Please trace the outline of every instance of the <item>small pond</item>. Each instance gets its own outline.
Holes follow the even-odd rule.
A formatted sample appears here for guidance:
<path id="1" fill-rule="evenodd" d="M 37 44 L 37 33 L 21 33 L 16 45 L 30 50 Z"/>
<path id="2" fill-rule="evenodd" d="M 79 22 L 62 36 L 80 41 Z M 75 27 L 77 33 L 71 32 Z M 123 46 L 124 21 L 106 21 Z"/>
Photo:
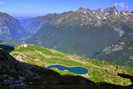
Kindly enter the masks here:
<path id="1" fill-rule="evenodd" d="M 51 65 L 47 67 L 48 69 L 52 68 L 56 68 L 63 71 L 65 70 L 78 74 L 84 74 L 88 73 L 88 69 L 87 69 L 83 67 L 75 67 L 77 66 L 73 67 L 75 66 L 72 67 L 60 65 Z"/>

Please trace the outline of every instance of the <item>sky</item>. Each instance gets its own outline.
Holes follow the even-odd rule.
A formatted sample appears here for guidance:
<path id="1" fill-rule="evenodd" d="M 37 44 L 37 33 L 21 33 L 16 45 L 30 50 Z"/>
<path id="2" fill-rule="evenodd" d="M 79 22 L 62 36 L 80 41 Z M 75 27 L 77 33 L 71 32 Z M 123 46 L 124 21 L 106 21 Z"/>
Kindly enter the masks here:
<path id="1" fill-rule="evenodd" d="M 122 10 L 123 9 L 127 9 L 131 11 L 133 11 L 133 0 L 0 0 L 0 12 L 5 12 L 13 16 L 19 17 L 38 16 L 45 15 L 49 13 L 60 13 L 71 10 L 75 10 L 81 7 L 86 8 L 92 9 L 105 8 L 116 6 L 118 8 Z"/>

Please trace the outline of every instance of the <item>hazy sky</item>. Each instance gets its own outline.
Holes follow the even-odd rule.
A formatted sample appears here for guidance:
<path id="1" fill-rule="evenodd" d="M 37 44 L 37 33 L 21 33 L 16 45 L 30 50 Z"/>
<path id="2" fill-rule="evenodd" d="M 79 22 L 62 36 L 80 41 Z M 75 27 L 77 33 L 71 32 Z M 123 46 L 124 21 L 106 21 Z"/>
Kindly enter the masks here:
<path id="1" fill-rule="evenodd" d="M 65 11 L 74 10 L 75 10 L 81 7 L 90 8 L 90 9 L 105 8 L 110 7 L 114 5 L 121 9 L 128 8 L 129 10 L 133 10 L 133 0 L 0 0 L 0 11 L 9 13 L 10 14 L 14 16 L 31 16 L 44 15 L 48 13 L 55 13 L 53 12 L 60 13 Z"/>

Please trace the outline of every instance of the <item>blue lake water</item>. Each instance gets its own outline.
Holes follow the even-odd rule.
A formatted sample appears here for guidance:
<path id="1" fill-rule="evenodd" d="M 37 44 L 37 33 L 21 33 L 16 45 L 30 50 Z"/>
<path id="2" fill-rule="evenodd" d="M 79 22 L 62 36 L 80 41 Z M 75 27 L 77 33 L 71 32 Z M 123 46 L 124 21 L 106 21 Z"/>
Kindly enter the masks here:
<path id="1" fill-rule="evenodd" d="M 0 45 L 0 48 L 10 48 L 15 47 L 15 45 Z"/>
<path id="2" fill-rule="evenodd" d="M 74 73 L 79 74 L 84 74 L 88 73 L 88 69 L 87 69 L 83 67 L 71 67 L 59 65 L 51 65 L 47 67 L 48 69 L 52 68 L 56 68 L 63 71 L 66 70 L 67 70 Z"/>
<path id="3" fill-rule="evenodd" d="M 16 45 L 0 45 L 0 49 L 1 47 L 3 51 L 4 50 L 5 53 L 9 53 L 14 50 L 15 46 Z"/>

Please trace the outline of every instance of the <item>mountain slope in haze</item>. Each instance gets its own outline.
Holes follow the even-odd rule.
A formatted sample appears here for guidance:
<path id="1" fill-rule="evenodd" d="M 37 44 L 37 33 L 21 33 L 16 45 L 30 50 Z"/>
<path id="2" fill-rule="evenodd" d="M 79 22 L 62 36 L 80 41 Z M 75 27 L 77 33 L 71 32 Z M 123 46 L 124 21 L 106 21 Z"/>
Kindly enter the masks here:
<path id="1" fill-rule="evenodd" d="M 131 67 L 133 67 L 133 38 L 129 39 L 127 39 L 121 40 L 115 43 L 110 46 L 105 48 L 102 52 L 96 55 L 96 58 L 101 59 L 105 59 L 109 61 L 111 61 L 117 64 L 123 65 Z"/>
<path id="2" fill-rule="evenodd" d="M 40 45 L 45 46 L 49 48 L 53 48 L 64 52 L 78 54 L 83 56 L 87 56 L 92 57 L 98 52 L 99 52 L 105 48 L 113 43 L 114 43 L 120 39 L 123 39 L 133 37 L 133 14 L 129 12 L 125 11 L 119 11 L 115 8 L 108 8 L 104 9 L 92 10 L 84 8 L 80 8 L 79 10 L 66 12 L 65 13 L 53 15 L 53 18 L 47 20 L 46 18 L 50 16 L 48 15 L 43 17 L 45 17 L 44 21 L 46 21 L 45 25 L 44 23 L 40 30 L 37 31 L 31 38 L 26 41 L 29 43 L 31 43 Z"/>
<path id="3" fill-rule="evenodd" d="M 3 53 L 2 49 L 0 49 L 0 59 L 0 68 L 2 68 L 0 74 L 1 83 L 0 88 L 3 89 L 8 89 L 9 86 L 12 89 L 16 88 L 19 89 L 38 89 L 36 88 L 43 89 L 63 89 L 68 89 L 68 87 L 70 87 L 69 89 L 96 89 L 130 89 L 127 86 L 131 84 L 130 80 L 122 78 L 117 75 L 118 73 L 122 73 L 126 74 L 133 75 L 133 73 L 132 69 L 126 67 L 115 65 L 111 65 L 113 64 L 103 61 L 96 61 L 96 60 L 78 56 L 76 55 L 65 54 L 52 49 L 44 48 L 37 46 L 30 45 L 24 46 L 24 44 L 20 45 L 17 45 L 14 51 L 11 53 L 15 58 L 7 54 Z M 58 64 L 68 66 L 81 66 L 86 68 L 89 70 L 88 74 L 82 75 L 75 74 L 68 71 L 63 71 L 55 69 L 48 70 L 46 67 L 53 64 Z"/>
<path id="4" fill-rule="evenodd" d="M 47 16 L 40 16 L 36 18 L 37 17 L 31 18 L 23 18 L 19 19 L 19 20 L 21 24 L 24 28 L 25 30 L 26 28 L 26 32 L 29 34 L 28 38 L 34 34 L 45 24 L 50 20 L 56 18 L 56 14 L 50 14 Z"/>
<path id="5" fill-rule="evenodd" d="M 25 32 L 23 27 L 21 26 L 18 20 L 11 16 L 5 13 L 0 12 L 0 40 L 6 42 L 13 42 L 18 41 L 27 34 L 25 33 L 27 32 Z"/>
<path id="6" fill-rule="evenodd" d="M 29 36 L 34 34 L 39 28 L 40 30 L 41 22 L 39 19 L 29 18 L 23 19 L 23 18 L 19 20 L 21 24 L 24 28 L 25 30 L 26 28 L 26 30 L 29 35 Z"/>

